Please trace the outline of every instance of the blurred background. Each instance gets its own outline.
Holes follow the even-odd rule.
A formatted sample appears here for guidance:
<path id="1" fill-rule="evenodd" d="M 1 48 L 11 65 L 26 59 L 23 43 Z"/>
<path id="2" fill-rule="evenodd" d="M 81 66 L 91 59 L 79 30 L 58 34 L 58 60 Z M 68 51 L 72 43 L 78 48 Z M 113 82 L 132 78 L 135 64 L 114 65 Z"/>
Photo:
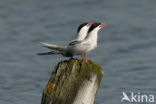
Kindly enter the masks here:
<path id="1" fill-rule="evenodd" d="M 129 94 L 132 92 L 140 92 L 146 94 L 152 94 L 156 96 L 156 28 L 156 0 L 89 0 L 67 0 L 69 1 L 61 0 L 1 0 L 0 3 L 0 104 L 40 104 L 42 95 L 42 91 L 47 83 L 51 74 L 53 68 L 59 61 L 68 59 L 61 56 L 62 55 L 42 56 L 37 56 L 36 53 L 46 51 L 48 50 L 40 46 L 39 42 L 46 42 L 61 45 L 66 43 L 75 37 L 78 26 L 82 23 L 93 20 L 97 22 L 105 21 L 109 26 L 99 31 L 98 48 L 94 51 L 88 54 L 87 58 L 102 66 L 104 72 L 104 76 L 99 89 L 95 102 L 95 104 L 119 104 L 121 100 L 123 91 Z"/>

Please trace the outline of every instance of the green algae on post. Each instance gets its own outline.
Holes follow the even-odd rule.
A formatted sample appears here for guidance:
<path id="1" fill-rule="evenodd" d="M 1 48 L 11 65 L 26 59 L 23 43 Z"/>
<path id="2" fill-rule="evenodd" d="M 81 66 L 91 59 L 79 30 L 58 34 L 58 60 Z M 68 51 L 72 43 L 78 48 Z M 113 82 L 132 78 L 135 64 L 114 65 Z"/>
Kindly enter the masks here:
<path id="1" fill-rule="evenodd" d="M 103 71 L 101 67 L 93 62 L 89 60 L 88 63 L 85 63 L 81 60 L 73 59 L 69 59 L 71 60 L 67 60 L 59 62 L 57 66 L 55 66 L 51 76 L 48 83 L 43 91 L 43 94 L 41 104 L 50 104 L 48 103 L 55 104 L 80 104 L 84 103 L 85 104 L 94 104 L 94 100 L 103 75 Z"/>

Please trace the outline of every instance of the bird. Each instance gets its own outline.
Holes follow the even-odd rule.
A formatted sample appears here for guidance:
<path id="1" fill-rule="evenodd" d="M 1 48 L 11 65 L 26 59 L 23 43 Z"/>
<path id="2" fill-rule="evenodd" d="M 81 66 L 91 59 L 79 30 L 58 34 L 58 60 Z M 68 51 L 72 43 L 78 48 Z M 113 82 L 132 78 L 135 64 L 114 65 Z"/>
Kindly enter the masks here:
<path id="1" fill-rule="evenodd" d="M 100 22 L 102 23 L 96 23 L 92 24 L 88 31 L 88 35 L 87 36 L 84 40 L 80 41 L 75 41 L 69 44 L 64 50 L 65 50 L 75 55 L 81 55 L 82 60 L 87 63 L 86 56 L 85 57 L 86 53 L 87 53 L 92 51 L 96 49 L 97 48 L 98 32 L 101 28 L 107 27 L 107 25 L 103 25 L 106 23 L 104 22 Z M 82 56 L 84 56 L 84 60 L 83 58 Z"/>
<path id="2" fill-rule="evenodd" d="M 85 40 L 85 38 L 87 35 L 89 28 L 93 22 L 94 21 L 89 21 L 91 22 L 86 23 L 88 22 L 85 22 L 80 25 L 79 26 L 77 30 L 77 35 L 75 39 L 71 41 L 64 45 L 65 46 L 66 46 L 71 43 L 75 41 L 82 41 L 84 38 Z M 73 55 L 67 52 L 55 50 L 55 51 L 46 52 L 38 53 L 38 55 L 46 55 L 57 54 L 61 54 L 66 57 L 70 57 L 73 58 Z M 41 42 L 40 43 L 42 44 L 46 47 L 52 49 L 49 47 L 48 46 L 52 45 L 47 43 Z"/>
<path id="3" fill-rule="evenodd" d="M 103 25 L 106 23 L 104 22 L 100 22 L 102 23 L 95 23 L 91 25 L 88 31 L 88 34 L 86 38 L 80 41 L 74 40 L 76 41 L 73 41 L 67 45 L 65 46 L 59 46 L 52 44 L 42 43 L 46 46 L 45 47 L 55 50 L 59 51 L 57 52 L 62 52 L 63 54 L 63 52 L 69 55 L 69 56 L 72 55 L 70 56 L 77 55 L 81 55 L 82 60 L 86 63 L 87 63 L 86 56 L 85 57 L 86 53 L 87 53 L 92 51 L 96 49 L 97 47 L 98 31 L 102 28 L 107 27 L 107 25 Z M 82 56 L 84 56 L 84 60 L 83 58 Z"/>

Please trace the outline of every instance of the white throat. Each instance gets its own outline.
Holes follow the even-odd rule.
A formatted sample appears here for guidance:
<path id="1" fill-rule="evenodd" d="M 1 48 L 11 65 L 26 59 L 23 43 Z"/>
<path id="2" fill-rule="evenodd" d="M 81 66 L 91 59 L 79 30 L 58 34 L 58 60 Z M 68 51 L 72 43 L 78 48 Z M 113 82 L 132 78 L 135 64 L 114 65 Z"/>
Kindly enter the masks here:
<path id="1" fill-rule="evenodd" d="M 80 30 L 76 39 L 76 40 L 80 41 L 86 38 L 89 27 L 86 26 L 84 27 Z"/>
<path id="2" fill-rule="evenodd" d="M 100 30 L 94 30 L 92 31 L 88 34 L 88 35 L 86 39 L 91 42 L 97 44 L 98 35 L 98 31 Z"/>

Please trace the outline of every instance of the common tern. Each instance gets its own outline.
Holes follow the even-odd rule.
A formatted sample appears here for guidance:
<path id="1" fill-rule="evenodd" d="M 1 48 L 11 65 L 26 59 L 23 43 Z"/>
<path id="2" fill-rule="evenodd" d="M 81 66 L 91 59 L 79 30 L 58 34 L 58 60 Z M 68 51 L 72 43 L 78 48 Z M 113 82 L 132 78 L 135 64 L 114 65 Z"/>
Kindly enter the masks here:
<path id="1" fill-rule="evenodd" d="M 84 38 L 85 40 L 85 38 L 87 35 L 88 31 L 90 27 L 93 22 L 94 21 L 91 21 L 87 23 L 86 22 L 81 24 L 78 28 L 77 33 L 77 37 L 73 40 L 69 42 L 70 43 L 63 45 L 65 46 L 59 46 L 61 47 L 65 47 L 69 45 L 71 43 L 75 41 L 82 41 Z M 70 57 L 72 58 L 73 56 L 74 55 L 67 52 L 55 49 L 57 50 L 53 51 L 40 53 L 37 54 L 40 55 L 45 55 L 58 54 L 62 54 L 63 56 Z M 54 47 L 58 47 L 55 45 L 42 42 L 39 42 L 42 44 L 46 47 L 51 49 L 51 45 L 56 46 Z"/>
<path id="2" fill-rule="evenodd" d="M 84 62 L 88 63 L 87 62 L 85 54 L 92 51 L 97 48 L 98 32 L 101 28 L 107 27 L 107 25 L 103 25 L 106 23 L 103 22 L 101 23 L 96 23 L 92 24 L 90 28 L 89 27 L 88 35 L 84 40 L 80 41 L 75 41 L 71 43 L 66 47 L 67 48 L 62 49 L 73 54 L 74 55 L 81 55 L 82 61 L 83 59 L 82 55 L 83 57 L 84 55 Z"/>
<path id="3" fill-rule="evenodd" d="M 57 50 L 58 53 L 55 54 L 60 54 L 71 57 L 74 55 L 81 55 L 82 60 L 87 63 L 86 57 L 85 54 L 92 51 L 97 48 L 97 47 L 98 31 L 102 28 L 107 27 L 107 25 L 103 25 L 106 23 L 103 22 L 101 23 L 95 23 L 91 25 L 88 31 L 88 35 L 87 36 L 84 40 L 78 41 L 77 40 L 73 41 L 67 45 L 63 46 L 59 46 L 52 44 L 42 43 L 44 46 L 50 49 Z M 84 60 L 83 58 L 82 56 L 84 56 Z M 52 52 L 54 52 L 53 50 Z"/>

